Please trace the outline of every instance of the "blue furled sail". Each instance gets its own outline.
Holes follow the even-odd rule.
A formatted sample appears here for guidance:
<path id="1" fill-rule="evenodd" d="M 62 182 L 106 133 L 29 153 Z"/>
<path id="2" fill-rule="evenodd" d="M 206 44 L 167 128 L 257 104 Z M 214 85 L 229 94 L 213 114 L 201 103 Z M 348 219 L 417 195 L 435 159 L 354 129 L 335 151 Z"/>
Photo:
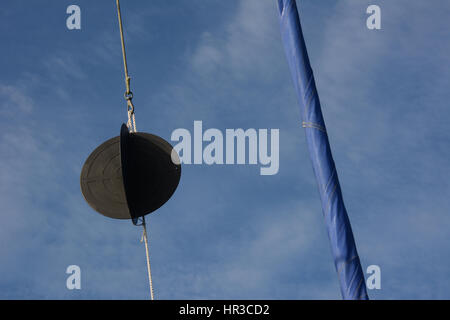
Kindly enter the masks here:
<path id="1" fill-rule="evenodd" d="M 313 74 L 308 56 L 295 0 L 278 0 L 282 39 L 300 105 L 302 120 L 302 125 L 305 129 L 310 156 L 320 193 L 322 207 L 335 264 L 339 279 L 343 299 L 368 299 L 365 282 L 350 223 L 344 203 L 334 161 L 332 155 Z"/>

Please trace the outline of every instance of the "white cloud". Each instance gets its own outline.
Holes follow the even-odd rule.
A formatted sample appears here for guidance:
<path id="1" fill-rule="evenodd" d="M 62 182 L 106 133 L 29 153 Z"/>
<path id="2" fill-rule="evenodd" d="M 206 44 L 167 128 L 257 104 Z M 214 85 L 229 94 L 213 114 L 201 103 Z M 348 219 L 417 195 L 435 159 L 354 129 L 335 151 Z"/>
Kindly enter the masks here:
<path id="1" fill-rule="evenodd" d="M 30 113 L 33 109 L 34 104 L 31 98 L 24 94 L 20 88 L 10 85 L 6 85 L 0 84 L 0 94 L 1 106 L 0 110 L 3 115 L 7 114 L 10 115 L 15 114 L 19 114 L 22 112 L 26 113 Z"/>
<path id="2" fill-rule="evenodd" d="M 277 18 L 273 3 L 269 1 L 248 0 L 244 1 L 240 1 L 234 18 L 228 23 L 221 28 L 226 32 L 215 33 L 205 32 L 202 35 L 198 47 L 191 58 L 194 69 L 203 74 L 201 66 L 212 72 L 217 71 L 221 66 L 220 70 L 235 78 L 242 79 L 250 78 L 256 74 L 266 78 L 273 74 L 273 68 L 277 61 L 277 57 L 273 50 L 273 43 L 276 42 L 279 33 L 277 28 L 273 28 Z"/>

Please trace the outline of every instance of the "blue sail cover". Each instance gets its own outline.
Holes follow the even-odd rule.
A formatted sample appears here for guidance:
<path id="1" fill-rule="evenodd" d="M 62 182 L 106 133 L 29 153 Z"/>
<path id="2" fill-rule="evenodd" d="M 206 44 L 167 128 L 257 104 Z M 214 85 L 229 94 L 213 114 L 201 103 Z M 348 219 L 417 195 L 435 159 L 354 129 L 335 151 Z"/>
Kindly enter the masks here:
<path id="1" fill-rule="evenodd" d="M 332 156 L 328 138 L 313 74 L 308 56 L 295 0 L 278 0 L 278 4 L 280 16 L 281 32 L 286 54 L 300 105 L 303 126 L 306 132 L 307 142 L 314 171 L 319 188 L 322 206 L 335 265 L 340 283 L 342 298 L 347 299 L 368 299 L 364 277 L 356 247 L 350 223 L 344 204 L 340 186 L 334 162 Z"/>

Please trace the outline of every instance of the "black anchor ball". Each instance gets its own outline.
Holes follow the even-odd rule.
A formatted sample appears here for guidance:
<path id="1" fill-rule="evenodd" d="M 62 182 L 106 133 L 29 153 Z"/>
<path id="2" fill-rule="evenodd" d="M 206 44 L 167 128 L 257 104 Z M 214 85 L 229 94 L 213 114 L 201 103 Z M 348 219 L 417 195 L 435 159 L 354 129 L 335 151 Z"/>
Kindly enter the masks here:
<path id="1" fill-rule="evenodd" d="M 124 123 L 121 128 L 120 136 L 111 139 L 105 142 L 92 152 L 83 166 L 80 179 L 82 193 L 85 199 L 94 210 L 110 218 L 123 219 L 133 219 L 133 222 L 142 217 L 158 209 L 168 201 L 175 191 L 179 183 L 181 172 L 180 160 L 178 154 L 168 142 L 157 136 L 146 133 L 130 133 L 127 127 Z"/>

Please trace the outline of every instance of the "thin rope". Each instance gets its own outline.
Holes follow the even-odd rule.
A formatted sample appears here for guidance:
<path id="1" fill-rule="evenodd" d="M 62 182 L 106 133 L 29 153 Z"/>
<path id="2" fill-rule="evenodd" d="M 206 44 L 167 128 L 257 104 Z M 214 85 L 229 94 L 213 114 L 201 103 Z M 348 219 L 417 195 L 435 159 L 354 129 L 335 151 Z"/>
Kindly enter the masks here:
<path id="1" fill-rule="evenodd" d="M 126 57 L 125 43 L 123 29 L 123 28 L 120 5 L 119 0 L 116 0 L 117 6 L 119 23 L 121 40 L 122 48 L 123 60 L 124 64 L 125 80 L 127 88 L 127 94 L 130 93 L 130 78 L 128 74 L 127 60 Z"/>
<path id="2" fill-rule="evenodd" d="M 125 98 L 127 101 L 127 111 L 128 119 L 127 126 L 131 132 L 137 132 L 135 116 L 135 109 L 133 103 L 132 104 L 133 94 L 130 88 L 130 82 L 131 78 L 129 77 L 128 70 L 126 54 L 123 27 L 120 6 L 119 0 L 116 0 L 118 13 L 118 17 L 119 23 L 123 57 L 125 78 L 126 87 Z M 142 216 L 143 236 L 140 242 L 144 241 L 145 245 L 147 266 L 149 282 L 150 290 L 150 294 L 151 300 L 154 300 L 154 296 L 149 255 L 149 249 L 147 232 L 146 227 L 145 218 Z"/>
<path id="3" fill-rule="evenodd" d="M 126 56 L 125 42 L 121 12 L 119 0 L 116 0 L 118 15 L 119 24 L 121 40 L 122 51 L 123 57 L 124 71 L 125 77 L 126 91 L 124 95 L 127 102 L 127 109 L 128 119 L 127 126 L 131 132 L 137 132 L 135 117 L 135 110 L 134 106 L 132 102 L 133 96 L 130 86 L 131 79 L 128 73 L 127 57 Z"/>
<path id="4" fill-rule="evenodd" d="M 136 124 L 135 115 L 133 111 L 129 109 L 127 113 L 128 113 L 128 118 L 127 125 L 130 131 L 133 132 L 137 132 Z"/>
<path id="5" fill-rule="evenodd" d="M 148 276 L 149 280 L 150 292 L 151 296 L 151 300 L 154 300 L 154 294 L 152 281 L 151 270 L 149 255 L 149 249 L 147 233 L 145 218 L 143 217 L 142 216 L 143 222 L 142 224 L 143 228 L 143 236 L 141 240 L 141 243 L 143 239 L 144 241 L 146 250 L 147 266 Z"/>

